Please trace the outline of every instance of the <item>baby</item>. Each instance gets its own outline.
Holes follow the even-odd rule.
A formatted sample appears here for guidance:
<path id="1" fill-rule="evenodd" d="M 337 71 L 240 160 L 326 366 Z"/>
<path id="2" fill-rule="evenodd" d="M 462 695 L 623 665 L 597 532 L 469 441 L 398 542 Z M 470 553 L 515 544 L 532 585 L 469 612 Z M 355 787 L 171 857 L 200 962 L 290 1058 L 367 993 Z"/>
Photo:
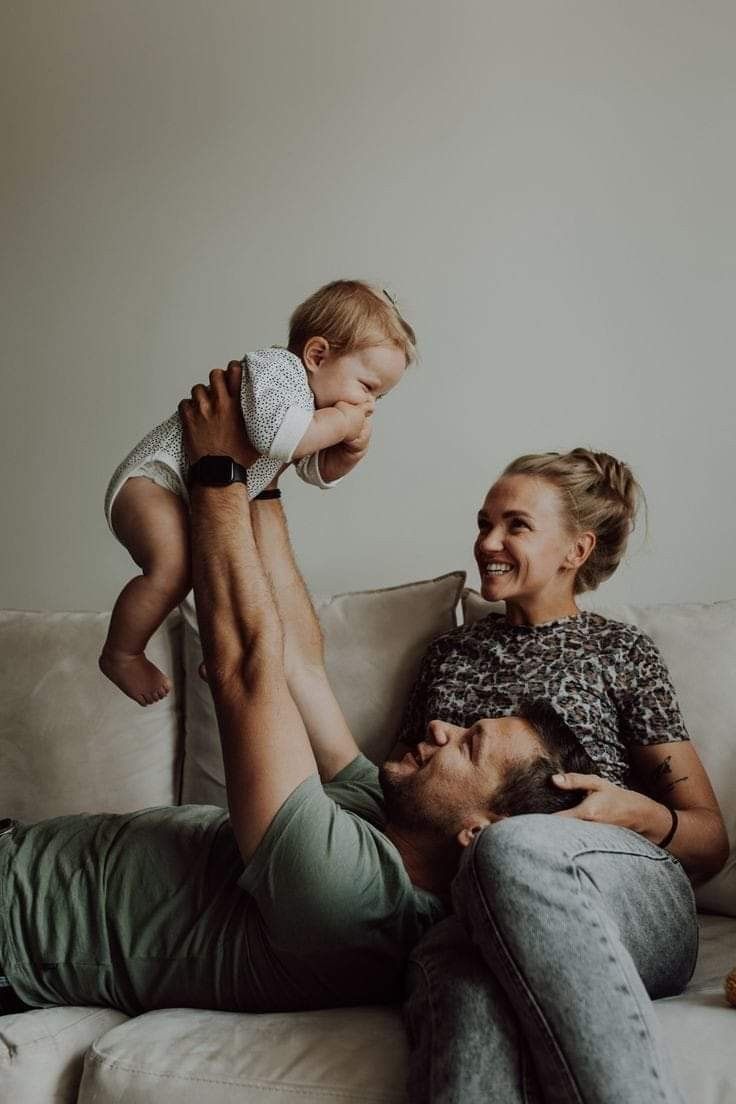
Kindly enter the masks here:
<path id="1" fill-rule="evenodd" d="M 284 465 L 296 460 L 298 474 L 305 481 L 324 488 L 330 486 L 320 475 L 319 451 L 360 437 L 376 403 L 399 382 L 415 353 L 415 335 L 387 293 L 364 282 L 339 280 L 323 286 L 295 310 L 290 321 L 288 348 L 271 347 L 244 356 L 240 402 L 249 439 L 261 457 L 247 470 L 248 499 L 258 497 Z M 144 656 L 149 638 L 190 590 L 187 470 L 179 413 L 152 430 L 116 469 L 106 492 L 105 511 L 108 524 L 143 573 L 129 581 L 116 600 L 99 664 L 104 674 L 142 707 L 160 700 L 170 692 L 171 680 Z"/>

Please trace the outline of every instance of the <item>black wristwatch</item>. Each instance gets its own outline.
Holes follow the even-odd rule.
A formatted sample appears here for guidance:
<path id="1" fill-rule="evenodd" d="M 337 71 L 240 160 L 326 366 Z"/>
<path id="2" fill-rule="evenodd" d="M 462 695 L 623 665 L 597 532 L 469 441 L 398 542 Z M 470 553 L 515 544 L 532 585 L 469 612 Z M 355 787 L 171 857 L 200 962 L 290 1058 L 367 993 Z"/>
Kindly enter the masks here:
<path id="1" fill-rule="evenodd" d="M 247 485 L 247 469 L 228 456 L 214 455 L 205 455 L 190 466 L 187 478 L 187 482 L 190 487 L 196 483 L 206 486 L 228 486 L 237 482 Z"/>

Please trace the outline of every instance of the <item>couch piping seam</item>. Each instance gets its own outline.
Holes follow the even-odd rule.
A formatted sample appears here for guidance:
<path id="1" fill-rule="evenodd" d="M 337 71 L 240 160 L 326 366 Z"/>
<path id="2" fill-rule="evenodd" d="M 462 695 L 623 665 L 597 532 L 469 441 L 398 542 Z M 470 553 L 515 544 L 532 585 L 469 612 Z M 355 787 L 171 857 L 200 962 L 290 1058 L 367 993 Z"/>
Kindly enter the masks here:
<path id="1" fill-rule="evenodd" d="M 184 1076 L 174 1073 L 156 1071 L 127 1065 L 117 1060 L 109 1059 L 93 1051 L 88 1051 L 88 1060 L 108 1069 L 141 1074 L 155 1078 L 191 1082 L 230 1085 L 245 1088 L 258 1088 L 266 1091 L 285 1092 L 296 1094 L 328 1094 L 336 1098 L 343 1097 L 347 1100 L 355 1100 L 355 1088 L 328 1087 L 321 1083 L 317 1085 L 287 1085 L 282 1082 L 275 1083 L 253 1079 L 241 1080 L 196 1076 Z M 388 1100 L 403 1101 L 403 1095 L 393 1092 L 389 1096 L 384 1092 L 377 1094 L 367 1090 L 361 1090 L 364 1099 L 379 1102 Z"/>

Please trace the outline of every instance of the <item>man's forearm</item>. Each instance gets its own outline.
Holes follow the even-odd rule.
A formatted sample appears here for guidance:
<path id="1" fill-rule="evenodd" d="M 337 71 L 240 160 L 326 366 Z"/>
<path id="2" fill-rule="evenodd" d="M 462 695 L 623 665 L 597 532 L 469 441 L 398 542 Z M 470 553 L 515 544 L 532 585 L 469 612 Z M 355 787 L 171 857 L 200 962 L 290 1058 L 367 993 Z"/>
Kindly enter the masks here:
<path id="1" fill-rule="evenodd" d="M 275 651 L 283 649 L 281 624 L 274 608 L 270 588 L 264 575 L 251 524 L 245 488 L 241 483 L 225 488 L 194 487 L 192 494 L 191 528 L 192 532 L 192 573 L 200 634 L 210 682 L 230 676 L 235 671 L 241 674 L 244 660 L 252 651 L 255 640 L 262 636 Z"/>
<path id="2" fill-rule="evenodd" d="M 195 599 L 205 661 L 218 719 L 231 820 L 244 861 L 249 860 L 279 808 L 300 783 L 317 769 L 302 719 L 288 689 L 283 666 L 283 632 L 254 539 L 245 489 L 242 485 L 221 488 L 193 487 L 191 502 L 192 558 Z"/>
<path id="3" fill-rule="evenodd" d="M 295 561 L 283 509 L 277 499 L 252 503 L 251 518 L 256 545 L 284 633 L 284 664 L 287 678 L 306 667 L 318 669 L 323 667 L 323 641 L 320 626 L 305 584 Z"/>
<path id="4" fill-rule="evenodd" d="M 251 515 L 257 545 L 284 631 L 284 665 L 290 692 L 302 716 L 322 780 L 329 780 L 359 753 L 326 675 L 322 634 L 308 591 L 294 559 L 285 518 L 280 502 L 267 500 L 253 504 Z"/>

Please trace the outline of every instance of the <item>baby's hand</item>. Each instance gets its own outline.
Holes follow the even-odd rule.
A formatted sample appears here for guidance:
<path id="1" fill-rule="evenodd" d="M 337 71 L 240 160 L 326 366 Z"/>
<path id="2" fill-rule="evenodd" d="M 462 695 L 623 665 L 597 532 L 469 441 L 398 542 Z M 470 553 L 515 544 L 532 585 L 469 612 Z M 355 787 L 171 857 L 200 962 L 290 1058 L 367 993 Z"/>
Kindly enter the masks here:
<path id="1" fill-rule="evenodd" d="M 373 423 L 372 411 L 363 419 L 363 426 L 358 436 L 346 440 L 320 451 L 319 458 L 319 469 L 323 479 L 329 482 L 339 479 L 348 474 L 364 457 L 368 451 Z"/>
<path id="2" fill-rule="evenodd" d="M 363 435 L 366 420 L 373 412 L 374 403 L 371 399 L 362 404 L 355 404 L 339 401 L 335 404 L 335 408 L 342 414 L 346 425 L 346 430 L 343 441 L 351 441 Z"/>

